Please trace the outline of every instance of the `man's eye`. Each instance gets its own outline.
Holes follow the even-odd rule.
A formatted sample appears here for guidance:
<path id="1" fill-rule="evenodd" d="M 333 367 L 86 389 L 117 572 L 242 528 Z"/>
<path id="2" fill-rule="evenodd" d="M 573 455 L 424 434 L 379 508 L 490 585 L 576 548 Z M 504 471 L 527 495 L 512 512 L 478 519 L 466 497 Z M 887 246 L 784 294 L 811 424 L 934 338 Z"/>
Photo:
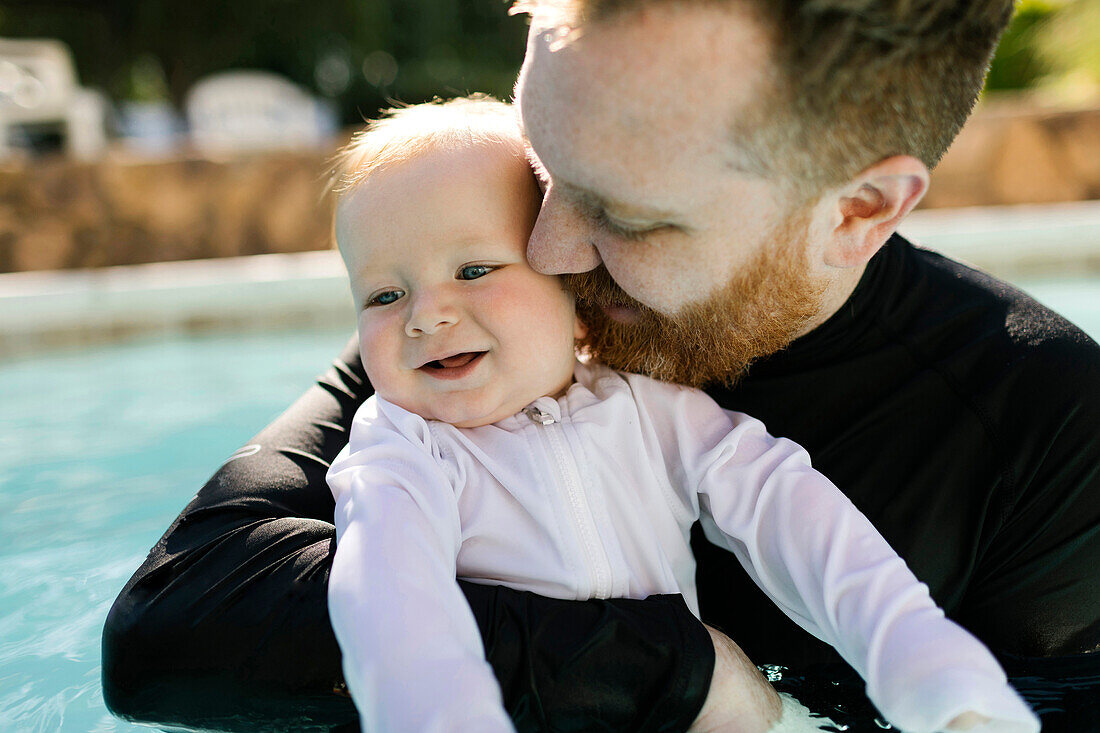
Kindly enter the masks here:
<path id="1" fill-rule="evenodd" d="M 608 227 L 613 233 L 620 237 L 629 241 L 642 241 L 654 230 L 638 230 L 630 229 L 611 223 Z"/>
<path id="2" fill-rule="evenodd" d="M 377 293 L 371 296 L 367 303 L 367 307 L 376 306 L 382 306 L 391 304 L 396 301 L 405 294 L 399 290 L 389 290 Z"/>
<path id="3" fill-rule="evenodd" d="M 462 280 L 472 280 L 480 278 L 484 276 L 496 268 L 484 265 L 465 265 L 457 272 L 457 279 Z"/>
<path id="4" fill-rule="evenodd" d="M 644 240 L 646 236 L 662 227 L 656 227 L 640 230 L 627 227 L 612 219 L 603 211 L 601 210 L 594 213 L 593 218 L 598 226 L 608 232 L 614 235 L 630 241 L 639 241 Z"/>

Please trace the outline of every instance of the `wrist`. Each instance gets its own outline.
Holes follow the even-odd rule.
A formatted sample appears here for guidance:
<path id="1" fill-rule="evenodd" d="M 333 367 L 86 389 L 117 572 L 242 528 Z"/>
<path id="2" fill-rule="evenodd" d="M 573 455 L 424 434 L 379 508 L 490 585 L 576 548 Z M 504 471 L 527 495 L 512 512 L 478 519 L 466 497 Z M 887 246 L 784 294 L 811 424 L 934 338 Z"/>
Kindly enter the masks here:
<path id="1" fill-rule="evenodd" d="M 689 730 L 698 733 L 766 733 L 779 719 L 782 712 L 782 704 L 775 690 L 737 645 L 723 634 L 709 627 L 705 627 L 712 642 L 715 658 L 711 683 L 702 709 Z"/>

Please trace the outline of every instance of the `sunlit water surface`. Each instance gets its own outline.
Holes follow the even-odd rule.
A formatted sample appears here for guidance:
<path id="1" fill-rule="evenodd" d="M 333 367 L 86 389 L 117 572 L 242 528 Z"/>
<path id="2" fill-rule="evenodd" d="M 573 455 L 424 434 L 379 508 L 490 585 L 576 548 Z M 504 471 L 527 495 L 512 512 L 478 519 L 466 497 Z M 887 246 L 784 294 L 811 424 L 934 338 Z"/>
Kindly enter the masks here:
<path id="1" fill-rule="evenodd" d="M 113 718 L 105 709 L 100 688 L 100 631 L 110 603 L 170 522 L 220 463 L 291 402 L 347 341 L 345 332 L 218 336 L 125 344 L 88 351 L 64 351 L 0 363 L 0 615 L 0 731 L 148 731 Z M 780 690 L 794 695 L 814 713 L 828 716 L 829 724 L 810 716 L 788 730 L 878 731 L 885 728 L 865 699 L 860 681 L 842 668 L 799 672 L 771 666 L 766 670 Z M 1053 669 L 1012 671 L 1016 685 L 1043 717 L 1046 730 L 1100 731 L 1100 673 L 1094 664 L 1065 664 Z M 1030 290 L 1096 336 L 1100 334 L 1100 282 L 1034 284 Z"/>

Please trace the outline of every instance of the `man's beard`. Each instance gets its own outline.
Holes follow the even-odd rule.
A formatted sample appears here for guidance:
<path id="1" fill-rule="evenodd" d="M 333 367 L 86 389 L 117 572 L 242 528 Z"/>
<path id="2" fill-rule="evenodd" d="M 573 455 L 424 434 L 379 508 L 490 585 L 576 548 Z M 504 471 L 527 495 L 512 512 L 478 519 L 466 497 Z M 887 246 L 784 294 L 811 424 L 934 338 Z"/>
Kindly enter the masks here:
<path id="1" fill-rule="evenodd" d="M 593 271 L 564 275 L 566 285 L 577 297 L 577 312 L 589 331 L 580 344 L 583 352 L 613 368 L 695 387 L 713 383 L 733 385 L 756 359 L 778 352 L 796 338 L 820 312 L 825 284 L 811 276 L 804 240 L 809 217 L 797 212 L 774 229 L 761 251 L 722 288 L 701 302 L 692 303 L 669 317 L 635 301 L 614 282 L 602 264 Z M 603 309 L 622 305 L 634 310 L 638 317 L 628 324 L 611 319 Z"/>

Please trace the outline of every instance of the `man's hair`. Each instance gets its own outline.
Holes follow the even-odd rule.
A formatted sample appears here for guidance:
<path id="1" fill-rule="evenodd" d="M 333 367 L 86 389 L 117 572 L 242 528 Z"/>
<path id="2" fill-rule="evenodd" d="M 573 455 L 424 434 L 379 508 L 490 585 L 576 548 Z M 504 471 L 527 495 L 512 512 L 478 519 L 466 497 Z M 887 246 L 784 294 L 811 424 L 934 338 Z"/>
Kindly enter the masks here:
<path id="1" fill-rule="evenodd" d="M 338 197 L 353 189 L 380 168 L 409 159 L 428 149 L 437 148 L 460 148 L 489 143 L 511 142 L 522 146 L 522 134 L 513 107 L 486 95 L 476 94 L 471 96 L 383 110 L 378 118 L 370 121 L 335 156 L 328 189 Z"/>
<path id="2" fill-rule="evenodd" d="M 975 104 L 997 41 L 1011 17 L 1015 0 L 516 0 L 514 11 L 554 11 L 554 20 L 577 30 L 647 7 L 668 4 L 742 9 L 759 22 L 771 39 L 774 64 L 756 103 L 741 119 L 731 121 L 733 137 L 751 169 L 770 178 L 784 179 L 806 195 L 847 181 L 869 166 L 894 154 L 912 155 L 933 169 L 955 137 Z"/>

